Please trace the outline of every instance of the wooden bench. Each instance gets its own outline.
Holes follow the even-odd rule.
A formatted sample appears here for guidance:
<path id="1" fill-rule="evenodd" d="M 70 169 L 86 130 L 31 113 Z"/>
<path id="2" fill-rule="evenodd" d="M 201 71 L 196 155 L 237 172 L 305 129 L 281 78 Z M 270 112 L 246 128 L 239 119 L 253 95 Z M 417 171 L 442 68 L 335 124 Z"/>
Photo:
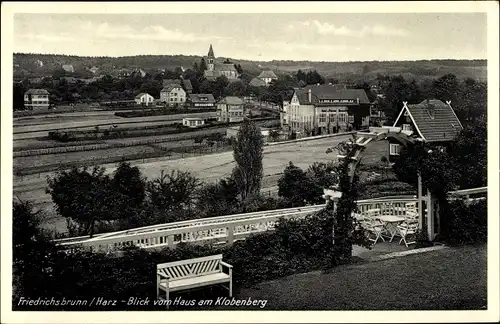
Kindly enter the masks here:
<path id="1" fill-rule="evenodd" d="M 229 297 L 232 297 L 232 266 L 222 261 L 222 254 L 216 255 L 161 264 L 157 264 L 157 299 L 164 298 L 168 301 L 170 292 L 185 290 L 199 287 L 229 283 L 227 287 L 222 285 L 229 290 Z M 223 267 L 228 268 L 228 273 L 223 272 Z M 162 297 L 162 292 L 165 293 Z"/>

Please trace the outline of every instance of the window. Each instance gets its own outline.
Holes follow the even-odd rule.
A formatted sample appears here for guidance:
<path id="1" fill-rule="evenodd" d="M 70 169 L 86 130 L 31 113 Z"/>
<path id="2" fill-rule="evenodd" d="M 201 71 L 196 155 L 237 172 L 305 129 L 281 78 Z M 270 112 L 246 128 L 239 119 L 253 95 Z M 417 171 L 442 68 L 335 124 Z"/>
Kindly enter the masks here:
<path id="1" fill-rule="evenodd" d="M 399 155 L 400 151 L 400 145 L 398 144 L 390 144 L 390 155 Z"/>
<path id="2" fill-rule="evenodd" d="M 403 131 L 412 131 L 412 128 L 410 124 L 403 124 Z"/>
<path id="3" fill-rule="evenodd" d="M 319 122 L 321 123 L 325 123 L 326 121 L 326 114 L 320 114 Z"/>

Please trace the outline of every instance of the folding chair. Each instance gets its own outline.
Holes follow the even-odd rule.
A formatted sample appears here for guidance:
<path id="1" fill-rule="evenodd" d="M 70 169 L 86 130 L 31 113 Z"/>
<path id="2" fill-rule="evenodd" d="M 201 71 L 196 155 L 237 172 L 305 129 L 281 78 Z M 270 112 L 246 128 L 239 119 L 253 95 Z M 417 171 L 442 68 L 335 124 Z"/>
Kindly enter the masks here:
<path id="1" fill-rule="evenodd" d="M 405 221 L 399 225 L 410 224 L 418 224 L 419 215 L 417 209 L 416 202 L 411 202 L 413 203 L 407 203 L 405 207 Z"/>
<path id="2" fill-rule="evenodd" d="M 376 218 L 364 218 L 362 221 L 362 225 L 364 229 L 368 232 L 368 240 L 373 242 L 375 245 L 378 241 L 380 239 L 385 242 L 383 235 L 385 233 L 385 229 L 383 224 L 375 219 Z M 371 237 L 373 234 L 374 238 Z"/>
<path id="3" fill-rule="evenodd" d="M 402 237 L 399 243 L 404 242 L 407 248 L 410 244 L 415 244 L 416 242 L 415 237 L 418 231 L 418 223 L 403 223 L 397 226 Z M 410 241 L 407 240 L 407 237 L 411 235 L 414 238 Z"/>

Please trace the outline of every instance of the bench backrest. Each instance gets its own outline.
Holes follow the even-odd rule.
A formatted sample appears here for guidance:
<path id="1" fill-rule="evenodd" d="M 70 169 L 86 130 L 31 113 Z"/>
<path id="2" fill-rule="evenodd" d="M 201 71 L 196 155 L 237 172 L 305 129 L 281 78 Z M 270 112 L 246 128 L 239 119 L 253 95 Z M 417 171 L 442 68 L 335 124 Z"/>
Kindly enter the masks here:
<path id="1" fill-rule="evenodd" d="M 170 280 L 176 280 L 203 275 L 218 273 L 222 271 L 221 260 L 222 262 L 222 254 L 216 255 L 199 258 L 178 261 L 174 262 L 159 264 L 157 266 L 157 271 L 161 272 L 166 275 L 169 276 Z"/>

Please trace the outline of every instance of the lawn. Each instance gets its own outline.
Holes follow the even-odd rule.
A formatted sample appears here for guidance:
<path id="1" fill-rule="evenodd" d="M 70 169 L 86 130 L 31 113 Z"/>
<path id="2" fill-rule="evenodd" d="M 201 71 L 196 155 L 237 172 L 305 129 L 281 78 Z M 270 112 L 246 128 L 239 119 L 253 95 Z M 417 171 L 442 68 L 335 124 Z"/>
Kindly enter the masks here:
<path id="1" fill-rule="evenodd" d="M 239 299 L 267 299 L 266 310 L 457 310 L 484 309 L 487 303 L 487 280 L 486 261 L 487 251 L 485 246 L 470 247 L 451 248 L 375 262 L 353 264 L 335 268 L 329 273 L 317 272 L 295 275 L 272 281 L 259 284 L 251 288 L 242 289 L 234 296 Z"/>

